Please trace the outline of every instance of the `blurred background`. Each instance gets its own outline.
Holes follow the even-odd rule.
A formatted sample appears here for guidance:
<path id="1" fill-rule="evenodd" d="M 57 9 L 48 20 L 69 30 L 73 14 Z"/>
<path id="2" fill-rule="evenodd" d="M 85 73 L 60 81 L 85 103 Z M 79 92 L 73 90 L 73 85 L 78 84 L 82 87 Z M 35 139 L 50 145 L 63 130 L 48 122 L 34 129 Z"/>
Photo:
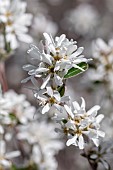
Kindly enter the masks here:
<path id="1" fill-rule="evenodd" d="M 52 34 L 54 38 L 54 36 L 61 35 L 62 33 L 66 34 L 67 38 L 76 40 L 78 45 L 84 47 L 84 55 L 88 58 L 92 58 L 92 41 L 99 37 L 103 39 L 107 42 L 108 40 L 113 38 L 113 0 L 26 0 L 27 4 L 27 12 L 33 14 L 33 18 L 29 33 L 34 39 L 33 43 L 37 46 L 40 40 L 43 39 L 43 32 L 47 32 Z M 36 102 L 31 91 L 27 89 L 19 82 L 27 76 L 23 70 L 22 71 L 22 66 L 28 62 L 28 57 L 27 50 L 29 49 L 29 45 L 21 42 L 19 47 L 16 51 L 14 56 L 10 57 L 6 62 L 6 72 L 9 88 L 14 90 L 19 93 L 23 93 L 27 95 L 27 99 L 34 105 L 36 105 Z M 91 83 L 88 79 L 87 72 L 87 70 L 85 73 L 69 80 L 67 84 L 67 94 L 71 95 L 72 100 L 76 100 L 80 101 L 80 97 L 83 96 L 87 101 L 87 109 L 94 105 L 98 104 L 102 105 L 100 101 L 99 94 L 103 93 L 101 86 L 95 89 L 94 91 L 94 87 L 92 87 Z M 75 170 L 79 168 L 79 170 L 90 170 L 90 167 L 86 159 L 81 156 L 79 150 L 72 147 L 67 147 L 59 153 L 57 157 L 58 163 L 58 170 Z M 93 63 L 94 65 L 93 61 L 90 64 L 92 68 Z M 112 113 L 112 107 L 110 111 Z"/>

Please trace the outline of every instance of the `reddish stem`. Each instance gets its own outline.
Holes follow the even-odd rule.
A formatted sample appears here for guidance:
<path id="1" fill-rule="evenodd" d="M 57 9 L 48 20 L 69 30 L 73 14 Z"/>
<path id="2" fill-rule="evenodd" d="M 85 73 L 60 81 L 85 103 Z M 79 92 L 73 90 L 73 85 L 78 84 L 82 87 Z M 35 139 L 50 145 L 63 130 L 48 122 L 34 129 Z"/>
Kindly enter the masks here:
<path id="1" fill-rule="evenodd" d="M 2 87 L 3 92 L 5 92 L 9 89 L 8 88 L 6 77 L 5 67 L 5 63 L 4 62 L 0 62 L 0 83 Z"/>

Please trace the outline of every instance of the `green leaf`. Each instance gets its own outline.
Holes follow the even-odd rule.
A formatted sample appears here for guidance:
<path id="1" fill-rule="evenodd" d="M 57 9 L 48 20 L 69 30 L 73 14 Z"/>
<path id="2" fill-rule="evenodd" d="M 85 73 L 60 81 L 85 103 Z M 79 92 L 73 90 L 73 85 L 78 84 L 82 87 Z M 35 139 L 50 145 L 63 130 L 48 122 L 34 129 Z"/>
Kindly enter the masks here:
<path id="1" fill-rule="evenodd" d="M 30 165 L 26 167 L 20 167 L 22 168 L 17 167 L 14 165 L 12 165 L 11 170 L 38 170 L 37 166 L 35 164 L 31 164 L 33 165 Z"/>
<path id="2" fill-rule="evenodd" d="M 12 121 L 17 120 L 16 116 L 12 113 L 10 113 L 9 116 Z"/>
<path id="3" fill-rule="evenodd" d="M 70 78 L 76 76 L 81 73 L 82 73 L 88 69 L 88 64 L 84 62 L 81 63 L 77 65 L 79 66 L 79 67 L 85 70 L 83 71 L 77 68 L 72 67 L 69 71 L 68 69 L 68 73 L 64 76 L 65 79 Z"/>
<path id="4" fill-rule="evenodd" d="M 65 124 L 67 123 L 67 120 L 65 119 L 61 121 Z"/>
<path id="5" fill-rule="evenodd" d="M 59 92 L 61 97 L 64 96 L 65 90 L 65 85 L 63 84 L 62 86 L 58 88 L 58 92 Z"/>

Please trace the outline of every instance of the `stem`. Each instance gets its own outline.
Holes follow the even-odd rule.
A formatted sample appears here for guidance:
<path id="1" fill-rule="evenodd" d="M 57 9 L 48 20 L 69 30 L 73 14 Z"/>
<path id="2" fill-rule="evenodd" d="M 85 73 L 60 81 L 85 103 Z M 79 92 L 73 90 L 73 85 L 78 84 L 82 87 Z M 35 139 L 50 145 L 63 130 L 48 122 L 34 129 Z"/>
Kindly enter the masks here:
<path id="1" fill-rule="evenodd" d="M 91 162 L 89 159 L 88 161 L 92 169 L 93 170 L 97 170 L 98 166 L 98 164 L 94 162 Z"/>
<path id="2" fill-rule="evenodd" d="M 5 92 L 9 89 L 8 88 L 6 77 L 5 67 L 5 63 L 4 62 L 0 62 L 0 83 L 2 87 L 4 93 Z"/>

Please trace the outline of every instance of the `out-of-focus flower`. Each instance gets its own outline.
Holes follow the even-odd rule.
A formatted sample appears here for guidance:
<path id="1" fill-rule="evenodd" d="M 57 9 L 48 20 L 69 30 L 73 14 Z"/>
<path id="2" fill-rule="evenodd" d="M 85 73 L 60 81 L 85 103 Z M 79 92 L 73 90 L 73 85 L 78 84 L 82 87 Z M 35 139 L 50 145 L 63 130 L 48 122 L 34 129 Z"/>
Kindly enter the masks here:
<path id="1" fill-rule="evenodd" d="M 58 128 L 57 131 L 60 131 L 67 135 L 69 138 L 66 144 L 68 145 L 66 146 L 73 145 L 77 146 L 81 149 L 83 149 L 85 144 L 85 136 L 86 136 L 93 141 L 96 146 L 100 145 L 99 144 L 99 137 L 104 137 L 105 135 L 105 133 L 99 130 L 100 128 L 100 123 L 104 117 L 103 113 L 97 116 L 97 112 L 100 108 L 101 107 L 97 105 L 93 107 L 88 111 L 86 113 L 85 106 L 85 102 L 83 98 L 82 97 L 82 102 L 81 107 L 75 100 L 70 107 L 66 105 L 63 106 L 65 107 L 67 114 L 67 118 L 63 118 L 63 114 L 61 117 L 62 117 L 62 121 L 60 122 L 61 126 L 59 130 Z"/>
<path id="2" fill-rule="evenodd" d="M 7 153 L 6 150 L 6 144 L 4 140 L 0 140 L 0 166 L 1 170 L 3 166 L 3 168 L 7 168 L 11 167 L 12 163 L 12 161 L 11 163 L 12 158 L 18 157 L 20 154 L 20 152 L 18 151 L 14 151 Z"/>
<path id="3" fill-rule="evenodd" d="M 52 156 L 50 152 L 49 153 L 45 153 L 47 154 L 42 156 L 44 157 L 42 158 L 39 147 L 38 145 L 34 145 L 33 147 L 32 154 L 32 159 L 37 165 L 39 170 L 46 170 L 44 169 L 49 170 L 56 170 L 58 165 L 56 159 Z"/>
<path id="4" fill-rule="evenodd" d="M 28 122 L 29 121 L 33 120 L 33 116 L 34 116 L 36 110 L 35 107 L 31 106 L 29 102 L 26 99 L 25 95 L 21 94 L 19 95 L 15 92 L 12 90 L 9 91 L 5 93 L 4 94 L 1 98 L 0 103 L 0 117 L 1 115 L 3 119 L 4 118 L 2 121 L 4 120 L 4 123 L 7 122 L 6 125 L 8 122 L 11 123 L 11 119 L 10 121 L 11 116 L 15 117 L 20 123 L 24 124 Z"/>
<path id="5" fill-rule="evenodd" d="M 43 83 L 41 87 L 41 89 L 44 89 L 49 82 L 52 81 L 53 81 L 54 86 L 58 87 L 63 85 L 63 80 L 64 76 L 68 71 L 72 67 L 80 69 L 80 70 L 85 71 L 80 67 L 78 65 L 79 63 L 84 62 L 88 62 L 88 59 L 85 58 L 83 54 L 82 56 L 83 48 L 84 47 L 81 47 L 77 48 L 76 42 L 72 40 L 69 41 L 66 37 L 65 33 L 64 35 L 63 33 L 60 37 L 56 37 L 54 41 L 52 37 L 52 36 L 46 33 L 44 33 L 45 43 L 45 45 L 41 44 L 41 49 L 33 45 L 32 45 L 30 50 L 28 50 L 28 52 L 31 56 L 31 60 L 33 60 L 33 58 L 36 62 L 37 60 L 38 66 L 30 65 L 26 65 L 22 68 L 27 71 L 30 76 L 26 79 L 22 81 L 25 82 L 35 77 L 39 77 L 43 78 Z"/>
<path id="6" fill-rule="evenodd" d="M 54 131 L 55 125 L 51 123 L 48 123 L 48 124 L 44 121 L 40 122 L 36 121 L 34 122 L 32 122 L 25 126 L 19 126 L 18 131 L 19 129 L 18 139 L 21 140 L 27 140 L 30 145 L 33 145 L 31 158 L 35 161 L 35 162 L 41 169 L 45 169 L 49 170 L 49 168 L 52 170 L 52 168 L 55 169 L 57 168 L 57 164 L 55 159 L 54 156 L 54 155 L 58 153 L 59 150 L 63 148 L 63 144 L 59 139 L 59 135 Z M 39 130 L 36 130 L 37 129 Z"/>
<path id="7" fill-rule="evenodd" d="M 40 40 L 41 37 L 42 39 L 41 35 L 42 37 L 43 32 L 46 32 L 50 34 L 51 32 L 52 36 L 55 36 L 58 30 L 58 27 L 56 23 L 52 21 L 50 17 L 46 15 L 46 16 L 42 14 L 38 14 L 34 19 L 34 21 L 33 26 L 32 26 L 34 31 L 36 32 L 34 33 L 36 37 Z"/>
<path id="8" fill-rule="evenodd" d="M 95 60 L 95 63 L 96 69 L 92 69 L 88 74 L 89 78 L 94 81 L 102 81 L 103 83 L 107 83 L 107 87 L 111 90 L 113 90 L 113 78 L 112 80 L 113 74 L 113 39 L 109 40 L 108 44 L 107 44 L 101 39 L 97 39 L 97 40 L 93 42 L 92 49 L 93 56 Z"/>
<path id="9" fill-rule="evenodd" d="M 33 120 L 33 116 L 34 116 L 36 110 L 35 107 L 31 106 L 31 104 L 26 100 L 26 96 L 24 94 L 20 94 L 20 95 L 15 92 L 12 90 L 9 91 L 4 94 L 4 98 L 10 101 L 10 112 L 15 115 L 15 116 L 20 122 L 24 124 L 24 123 L 28 123 L 26 122 Z"/>
<path id="10" fill-rule="evenodd" d="M 17 39 L 24 42 L 29 43 L 33 42 L 32 41 L 32 37 L 27 34 L 28 30 L 28 26 L 32 25 L 31 24 L 32 15 L 30 14 L 25 13 L 26 9 L 26 2 L 22 2 L 21 0 L 1 0 L 0 3 L 0 24 L 1 22 L 4 26 L 5 30 L 6 42 L 10 44 L 10 48 L 14 50 L 15 49 L 19 46 Z"/>
<path id="11" fill-rule="evenodd" d="M 93 145 L 88 145 L 85 149 L 83 154 L 82 155 L 87 158 L 90 163 L 93 167 L 95 164 L 98 168 L 98 166 L 100 162 L 103 166 L 105 170 L 107 170 L 111 169 L 110 164 L 110 163 L 113 159 L 113 143 L 112 139 L 108 139 L 110 140 L 108 141 L 109 140 L 101 142 L 98 148 Z"/>
<path id="12" fill-rule="evenodd" d="M 81 35 L 90 35 L 90 36 L 94 34 L 95 33 L 95 29 L 98 24 L 99 15 L 95 8 L 89 4 L 85 3 L 80 4 L 77 8 L 76 8 L 70 11 L 67 16 L 67 20 L 72 27 L 75 31 L 76 32 Z"/>

